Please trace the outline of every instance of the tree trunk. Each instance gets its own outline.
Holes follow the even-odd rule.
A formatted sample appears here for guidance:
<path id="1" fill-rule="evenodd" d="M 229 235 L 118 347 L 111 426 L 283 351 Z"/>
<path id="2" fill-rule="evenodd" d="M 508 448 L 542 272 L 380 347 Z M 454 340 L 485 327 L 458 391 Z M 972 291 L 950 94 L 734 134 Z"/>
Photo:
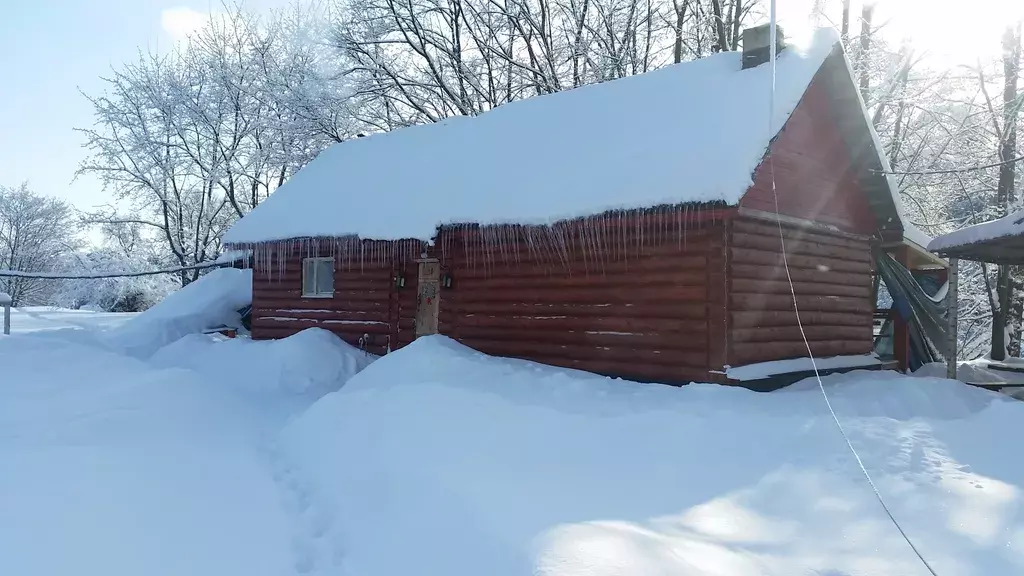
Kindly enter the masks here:
<path id="1" fill-rule="evenodd" d="M 723 52 L 728 50 L 728 44 L 726 31 L 722 8 L 721 4 L 721 0 L 712 0 L 712 7 L 718 41 L 713 49 L 714 52 Z"/>
<path id="2" fill-rule="evenodd" d="M 1015 163 L 1010 161 L 1016 156 L 1017 95 L 1021 50 L 1020 25 L 1007 27 L 1003 37 L 1004 86 L 1003 91 L 1003 135 L 999 150 L 1000 167 L 997 189 L 997 200 L 1000 217 L 1008 214 L 1015 199 L 1014 183 L 1015 179 Z M 998 272 L 997 288 L 998 311 L 993 311 L 991 358 L 995 360 L 1003 360 L 1008 343 L 1019 354 L 1020 346 L 1019 335 L 1015 329 L 1010 335 L 1010 343 L 1005 340 L 1006 326 L 1016 326 L 1018 320 L 1012 317 L 1014 300 L 1010 266 L 1000 265 Z"/>
<path id="3" fill-rule="evenodd" d="M 843 0 L 842 9 L 841 34 L 844 44 L 848 43 L 849 33 L 850 2 L 850 0 Z"/>
<path id="4" fill-rule="evenodd" d="M 870 3 L 865 3 L 862 10 L 862 24 L 860 40 L 860 46 L 861 52 L 859 56 L 859 86 L 862 98 L 867 105 L 868 100 L 869 84 L 870 57 L 872 34 L 872 21 L 874 5 Z"/>

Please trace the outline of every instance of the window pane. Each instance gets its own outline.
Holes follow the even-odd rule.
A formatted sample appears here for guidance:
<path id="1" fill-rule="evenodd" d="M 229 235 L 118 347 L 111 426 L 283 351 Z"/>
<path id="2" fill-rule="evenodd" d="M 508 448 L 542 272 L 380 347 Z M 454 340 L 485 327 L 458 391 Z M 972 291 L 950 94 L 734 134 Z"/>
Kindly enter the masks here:
<path id="1" fill-rule="evenodd" d="M 315 292 L 315 260 L 311 259 L 303 259 L 302 291 L 303 295 L 314 294 Z"/>
<path id="2" fill-rule="evenodd" d="M 333 279 L 334 269 L 334 264 L 332 259 L 323 259 L 318 262 L 317 279 L 317 294 L 332 294 L 334 285 Z"/>

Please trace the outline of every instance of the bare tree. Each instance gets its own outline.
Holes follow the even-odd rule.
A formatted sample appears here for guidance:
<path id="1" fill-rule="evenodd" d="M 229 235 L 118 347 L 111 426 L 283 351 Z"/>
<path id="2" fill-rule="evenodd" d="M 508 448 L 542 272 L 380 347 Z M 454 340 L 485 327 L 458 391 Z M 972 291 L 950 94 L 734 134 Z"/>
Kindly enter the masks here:
<path id="1" fill-rule="evenodd" d="M 0 268 L 25 272 L 51 272 L 66 255 L 74 251 L 78 243 L 78 229 L 72 208 L 66 203 L 58 199 L 38 195 L 29 189 L 26 182 L 15 188 L 0 186 Z M 10 294 L 15 306 L 46 303 L 54 285 L 48 280 L 20 277 L 1 277 L 0 282 L 0 291 Z"/>

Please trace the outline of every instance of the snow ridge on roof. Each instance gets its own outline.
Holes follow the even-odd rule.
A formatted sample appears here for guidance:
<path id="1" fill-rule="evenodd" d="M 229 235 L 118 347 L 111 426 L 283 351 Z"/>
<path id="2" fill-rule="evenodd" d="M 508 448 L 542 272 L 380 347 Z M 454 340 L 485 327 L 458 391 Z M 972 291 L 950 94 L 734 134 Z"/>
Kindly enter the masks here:
<path id="1" fill-rule="evenodd" d="M 1024 209 L 1016 212 L 999 219 L 966 227 L 934 238 L 928 245 L 929 251 L 937 252 L 1008 236 L 1014 236 L 1024 234 Z"/>
<path id="2" fill-rule="evenodd" d="M 735 204 L 752 184 L 752 175 L 770 143 L 768 101 L 772 78 L 768 64 L 741 71 L 741 53 L 729 52 L 639 75 L 510 103 L 476 117 L 457 117 L 336 144 L 327 149 L 225 234 L 223 242 L 237 246 L 291 238 L 357 236 L 370 239 L 431 238 L 438 225 L 456 223 L 505 223 L 542 224 L 614 210 L 670 204 L 716 202 Z M 840 39 L 834 28 L 819 29 L 805 46 L 789 45 L 777 58 L 775 107 L 770 123 L 777 134 L 793 111 L 819 68 Z"/>

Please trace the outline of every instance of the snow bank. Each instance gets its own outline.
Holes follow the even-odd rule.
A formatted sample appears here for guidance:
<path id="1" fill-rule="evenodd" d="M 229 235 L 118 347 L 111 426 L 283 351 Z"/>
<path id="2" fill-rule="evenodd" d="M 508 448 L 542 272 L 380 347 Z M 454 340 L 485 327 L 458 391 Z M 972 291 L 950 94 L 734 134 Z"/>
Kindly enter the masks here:
<path id="1" fill-rule="evenodd" d="M 3 292 L 0 292 L 0 306 L 6 305 L 10 305 L 13 301 L 11 297 L 7 294 Z"/>
<path id="2" fill-rule="evenodd" d="M 281 443 L 294 473 L 306 483 L 305 498 L 312 510 L 333 520 L 322 539 L 335 545 L 317 553 L 340 573 L 368 576 L 465 576 L 742 575 L 829 575 L 926 574 L 878 505 L 827 412 L 816 383 L 811 381 L 768 395 L 708 384 L 680 388 L 637 384 L 520 361 L 486 357 L 443 337 L 430 337 L 379 359 L 338 391 L 323 398 L 285 430 Z M 1019 437 L 1024 430 L 1024 404 L 952 381 L 863 371 L 824 378 L 836 411 L 898 519 L 939 573 L 977 576 L 1024 571 L 1024 463 L 1007 456 L 998 439 Z"/>
<path id="3" fill-rule="evenodd" d="M 930 251 L 936 252 L 995 239 L 1000 237 L 1013 236 L 1024 234 L 1024 209 L 999 219 L 966 227 L 934 238 L 927 246 Z"/>
<path id="4" fill-rule="evenodd" d="M 164 300 L 105 335 L 105 340 L 109 346 L 133 356 L 144 358 L 153 354 L 156 350 L 189 334 L 201 333 L 204 329 L 226 326 L 238 328 L 242 326 L 238 311 L 251 303 L 252 291 L 252 271 L 229 268 L 213 270 L 186 286 L 167 296 Z"/>
<path id="5" fill-rule="evenodd" d="M 812 371 L 816 366 L 818 370 L 826 370 L 850 368 L 859 368 L 878 365 L 882 362 L 876 355 L 854 355 L 850 356 L 842 356 L 815 358 L 813 364 L 810 358 L 799 358 L 765 362 L 727 368 L 726 373 L 727 377 L 734 380 L 745 381 L 761 379 L 780 374 L 805 371 Z"/>
<path id="6" fill-rule="evenodd" d="M 319 328 L 310 328 L 283 339 L 268 341 L 253 341 L 246 338 L 222 339 L 200 334 L 192 334 L 158 350 L 148 361 L 157 366 L 188 368 L 224 385 L 256 392 L 284 392 L 318 398 L 341 387 L 346 381 L 371 363 L 376 357 L 348 344 L 330 332 Z"/>
<path id="7" fill-rule="evenodd" d="M 291 514 L 284 505 L 262 439 L 277 431 L 251 407 L 190 370 L 156 370 L 141 361 L 79 344 L 27 335 L 0 339 L 0 574 L 45 576 L 90 575 L 117 576 L 278 576 L 296 573 Z"/>
<path id="8" fill-rule="evenodd" d="M 459 117 L 335 144 L 321 154 L 223 235 L 224 243 L 239 245 L 286 238 L 357 235 L 372 239 L 432 238 L 439 223 L 544 223 L 616 209 L 706 201 L 736 202 L 752 184 L 751 178 L 774 134 L 769 133 L 769 115 L 775 132 L 782 129 L 813 77 L 840 38 L 834 29 L 821 29 L 805 47 L 790 46 L 778 56 L 775 109 L 770 111 L 767 102 L 772 80 L 770 65 L 741 70 L 741 53 L 729 52 L 639 75 L 510 103 L 474 118 Z M 437 170 L 457 157 L 459 170 Z M 393 169 L 394 160 L 401 159 L 401 169 Z M 751 105 L 751 95 L 765 95 Z"/>

